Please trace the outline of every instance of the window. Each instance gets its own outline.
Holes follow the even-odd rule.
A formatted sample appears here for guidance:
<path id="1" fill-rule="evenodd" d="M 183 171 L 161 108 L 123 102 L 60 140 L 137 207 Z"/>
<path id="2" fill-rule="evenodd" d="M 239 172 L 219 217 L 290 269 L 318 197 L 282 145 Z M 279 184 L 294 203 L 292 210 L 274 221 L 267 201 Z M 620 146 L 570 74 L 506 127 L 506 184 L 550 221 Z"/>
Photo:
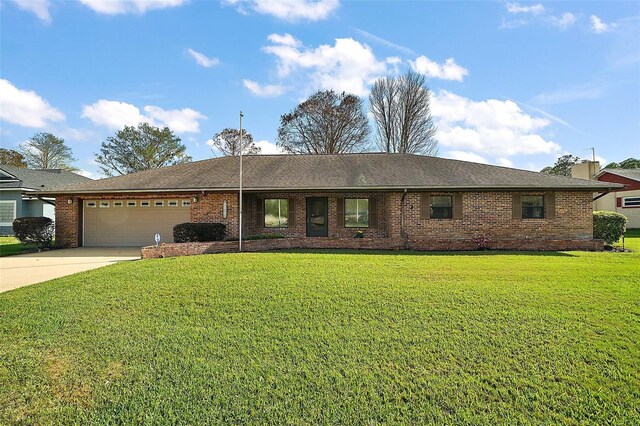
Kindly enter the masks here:
<path id="1" fill-rule="evenodd" d="M 169 200 L 168 203 L 168 207 L 178 207 L 178 201 L 176 200 Z"/>
<path id="2" fill-rule="evenodd" d="M 185 207 L 187 207 L 191 205 L 191 201 L 189 200 L 183 200 L 182 202 L 182 206 Z"/>
<path id="3" fill-rule="evenodd" d="M 143 207 L 150 207 L 150 201 L 146 200 L 142 201 L 140 201 L 140 206 Z"/>
<path id="4" fill-rule="evenodd" d="M 264 199 L 264 227 L 288 227 L 288 211 L 289 213 L 288 199 Z"/>
<path id="5" fill-rule="evenodd" d="M 123 201 L 113 201 L 113 207 L 123 207 Z"/>
<path id="6" fill-rule="evenodd" d="M 633 197 L 624 197 L 623 200 L 622 207 L 640 207 L 640 196 L 637 196 Z"/>
<path id="7" fill-rule="evenodd" d="M 135 207 L 137 206 L 137 202 L 134 200 L 129 200 L 131 201 L 127 201 L 126 205 L 128 206 L 126 207 Z"/>
<path id="8" fill-rule="evenodd" d="M 87 201 L 86 203 L 86 207 L 91 208 L 96 208 L 97 206 L 97 205 L 96 201 Z"/>
<path id="9" fill-rule="evenodd" d="M 345 211 L 345 218 L 344 223 L 346 228 L 361 227 L 369 227 L 369 199 L 345 199 L 345 203 L 344 207 Z"/>
<path id="10" fill-rule="evenodd" d="M 544 218 L 544 195 L 524 195 L 521 197 L 522 209 L 522 219 L 540 219 Z"/>
<path id="11" fill-rule="evenodd" d="M 109 208 L 110 205 L 109 201 L 100 201 L 99 203 L 99 207 L 102 208 Z"/>
<path id="12" fill-rule="evenodd" d="M 0 201 L 0 226 L 12 226 L 12 222 L 16 217 L 16 200 L 7 200 L 5 201 Z"/>
<path id="13" fill-rule="evenodd" d="M 451 195 L 437 195 L 435 196 L 431 196 L 430 214 L 430 218 L 435 219 L 449 219 L 453 218 L 453 200 Z"/>
<path id="14" fill-rule="evenodd" d="M 164 205 L 164 201 L 162 200 L 155 200 L 154 203 L 154 207 L 163 207 Z"/>

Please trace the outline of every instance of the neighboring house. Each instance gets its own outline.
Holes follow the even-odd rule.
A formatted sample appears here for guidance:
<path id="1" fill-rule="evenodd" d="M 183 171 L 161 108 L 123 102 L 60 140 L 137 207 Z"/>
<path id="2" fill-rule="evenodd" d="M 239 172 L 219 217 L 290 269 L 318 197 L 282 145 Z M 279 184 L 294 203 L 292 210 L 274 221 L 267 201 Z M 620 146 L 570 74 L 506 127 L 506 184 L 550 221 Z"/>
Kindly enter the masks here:
<path id="1" fill-rule="evenodd" d="M 489 165 L 431 157 L 403 154 L 366 153 L 334 155 L 279 155 L 245 156 L 243 162 L 243 235 L 275 233 L 289 237 L 308 238 L 306 246 L 339 248 L 341 240 L 353 238 L 357 231 L 363 231 L 370 247 L 385 248 L 403 247 L 417 249 L 475 249 L 474 239 L 486 234 L 492 248 L 529 249 L 597 249 L 603 244 L 592 239 L 592 194 L 619 188 L 618 184 L 589 181 Z M 172 242 L 172 226 L 184 222 L 218 222 L 226 224 L 229 237 L 238 237 L 239 209 L 239 157 L 222 157 L 83 183 L 47 192 L 56 198 L 56 242 L 63 247 L 92 246 L 141 246 L 154 244 L 154 234 L 159 233 L 163 242 Z"/>
<path id="2" fill-rule="evenodd" d="M 55 220 L 54 206 L 55 202 L 54 198 L 41 196 L 41 191 L 64 185 L 83 183 L 92 180 L 78 174 L 57 169 L 41 170 L 35 170 L 4 165 L 0 165 L 0 235 L 13 235 L 12 221 L 17 217 L 34 216 L 45 216 Z"/>
<path id="3" fill-rule="evenodd" d="M 640 169 L 599 169 L 599 162 L 585 162 L 572 167 L 572 176 L 576 178 L 596 180 L 601 182 L 616 183 L 624 186 L 595 198 L 594 205 L 594 210 L 601 211 L 612 211 L 620 213 L 628 218 L 627 228 L 640 228 Z"/>

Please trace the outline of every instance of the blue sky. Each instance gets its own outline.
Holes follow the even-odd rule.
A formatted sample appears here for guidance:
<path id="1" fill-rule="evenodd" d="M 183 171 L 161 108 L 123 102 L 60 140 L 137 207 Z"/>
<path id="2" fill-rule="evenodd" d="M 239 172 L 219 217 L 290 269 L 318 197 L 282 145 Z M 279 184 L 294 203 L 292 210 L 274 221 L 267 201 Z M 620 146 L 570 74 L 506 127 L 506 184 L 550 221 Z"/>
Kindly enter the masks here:
<path id="1" fill-rule="evenodd" d="M 245 124 L 265 153 L 272 153 L 280 115 L 289 111 L 316 89 L 345 90 L 366 97 L 371 83 L 379 76 L 399 74 L 411 69 L 424 74 L 433 93 L 432 111 L 439 128 L 440 156 L 538 170 L 567 152 L 588 159 L 594 146 L 598 159 L 609 162 L 640 156 L 640 2 L 461 2 L 232 0 L 228 1 L 143 0 L 107 1 L 1 0 L 0 106 L 2 148 L 15 148 L 37 132 L 46 131 L 64 138 L 78 159 L 76 165 L 93 178 L 100 176 L 93 158 L 103 140 L 125 125 L 147 120 L 156 125 L 167 125 L 182 139 L 194 160 L 213 156 L 207 141 L 224 127 L 237 127 L 240 109 L 245 113 Z"/>

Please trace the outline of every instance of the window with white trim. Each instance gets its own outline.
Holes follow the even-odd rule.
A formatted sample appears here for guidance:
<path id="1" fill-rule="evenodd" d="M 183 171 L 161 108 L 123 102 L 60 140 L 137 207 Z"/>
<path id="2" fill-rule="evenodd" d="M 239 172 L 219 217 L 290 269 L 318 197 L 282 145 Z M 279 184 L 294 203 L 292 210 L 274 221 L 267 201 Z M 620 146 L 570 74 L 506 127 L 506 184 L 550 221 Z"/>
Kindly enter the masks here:
<path id="1" fill-rule="evenodd" d="M 622 207 L 640 207 L 640 196 L 636 196 L 632 197 L 623 197 L 622 203 Z"/>
<path id="2" fill-rule="evenodd" d="M 109 208 L 110 206 L 110 205 L 109 201 L 100 201 L 99 203 L 99 207 L 102 208 Z"/>
<path id="3" fill-rule="evenodd" d="M 155 200 L 154 203 L 154 207 L 163 207 L 164 205 L 164 201 L 162 200 Z"/>
<path id="4" fill-rule="evenodd" d="M 182 202 L 182 206 L 185 207 L 189 207 L 191 204 L 191 200 L 183 200 Z"/>
<path id="5" fill-rule="evenodd" d="M 369 227 L 369 200 L 365 198 L 361 199 L 345 199 L 344 206 L 344 226 L 348 228 L 356 228 L 360 227 L 364 228 Z"/>
<path id="6" fill-rule="evenodd" d="M 140 201 L 140 206 L 143 207 L 150 207 L 151 203 L 151 202 L 147 200 L 142 200 L 144 201 Z"/>
<path id="7" fill-rule="evenodd" d="M 16 200 L 4 200 L 0 202 L 0 226 L 12 226 L 12 222 L 16 219 Z"/>
<path id="8" fill-rule="evenodd" d="M 178 207 L 179 203 L 178 204 L 178 200 L 168 200 L 167 204 L 169 208 L 170 207 Z"/>
<path id="9" fill-rule="evenodd" d="M 123 201 L 117 200 L 115 201 L 113 201 L 113 207 L 123 207 L 124 204 Z"/>
<path id="10" fill-rule="evenodd" d="M 128 200 L 126 204 L 127 206 L 128 207 L 135 207 L 137 206 L 137 202 L 134 200 L 129 200 L 129 202 Z"/>
<path id="11" fill-rule="evenodd" d="M 95 201 L 87 201 L 85 204 L 86 207 L 91 208 L 96 208 L 97 206 L 97 202 Z"/>

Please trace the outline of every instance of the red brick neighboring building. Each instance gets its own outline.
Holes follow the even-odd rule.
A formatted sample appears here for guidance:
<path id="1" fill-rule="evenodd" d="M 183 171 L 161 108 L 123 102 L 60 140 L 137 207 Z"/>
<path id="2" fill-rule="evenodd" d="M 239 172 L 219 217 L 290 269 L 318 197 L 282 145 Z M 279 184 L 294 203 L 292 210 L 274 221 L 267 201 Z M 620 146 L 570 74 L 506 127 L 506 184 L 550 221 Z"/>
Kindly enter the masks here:
<path id="1" fill-rule="evenodd" d="M 491 248 L 525 250 L 598 249 L 602 244 L 592 239 L 592 193 L 608 191 L 621 185 L 575 179 L 495 166 L 418 155 L 369 153 L 365 154 L 319 155 L 248 156 L 243 158 L 243 235 L 279 234 L 288 238 L 246 243 L 247 250 L 286 247 L 374 248 L 436 250 L 475 249 L 479 238 L 487 239 Z M 239 157 L 223 157 L 106 179 L 51 191 L 56 197 L 56 242 L 63 247 L 90 245 L 152 245 L 157 232 L 164 242 L 172 242 L 172 226 L 183 221 L 226 223 L 228 237 L 237 239 L 239 231 Z M 195 244 L 191 248 L 171 249 L 167 253 L 179 254 L 180 250 L 215 251 L 219 249 Z M 365 238 L 353 238 L 358 233 Z"/>

